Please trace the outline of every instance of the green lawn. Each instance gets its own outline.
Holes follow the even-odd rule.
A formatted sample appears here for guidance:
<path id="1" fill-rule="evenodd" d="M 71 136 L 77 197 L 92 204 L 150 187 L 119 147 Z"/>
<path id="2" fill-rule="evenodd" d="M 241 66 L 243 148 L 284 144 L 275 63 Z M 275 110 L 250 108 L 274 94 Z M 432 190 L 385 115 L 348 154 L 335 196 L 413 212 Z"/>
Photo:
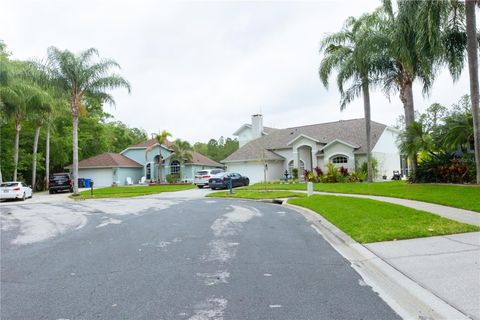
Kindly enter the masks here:
<path id="1" fill-rule="evenodd" d="M 290 199 L 288 203 L 308 208 L 320 214 L 358 242 L 362 243 L 406 239 L 476 231 L 480 231 L 480 227 L 464 224 L 429 213 L 394 204 L 374 200 L 340 196 L 316 195 L 309 197 Z"/>
<path id="2" fill-rule="evenodd" d="M 301 197 L 305 197 L 306 194 L 296 192 L 286 191 L 255 191 L 236 189 L 232 195 L 227 191 L 216 192 L 208 194 L 207 197 L 218 197 L 235 198 L 258 199 L 271 199 L 284 198 Z"/>
<path id="3" fill-rule="evenodd" d="M 314 184 L 314 190 L 328 192 L 388 196 L 392 197 L 410 199 L 434 203 L 480 212 L 480 186 L 466 186 L 452 185 L 430 184 L 409 184 L 402 181 L 392 181 L 390 182 L 362 183 L 318 183 Z M 306 190 L 306 184 L 267 184 L 267 188 L 271 190 Z M 252 190 L 261 190 L 265 188 L 265 184 L 259 183 L 245 188 Z"/>
<path id="4" fill-rule="evenodd" d="M 87 199 L 110 198 L 118 198 L 131 197 L 154 194 L 165 192 L 170 192 L 186 190 L 194 188 L 196 186 L 188 184 L 184 185 L 171 185 L 149 186 L 126 186 L 108 187 L 104 188 L 94 189 L 92 197 L 90 193 L 90 190 L 82 191 L 79 196 L 71 196 L 71 198 L 76 199 Z"/>

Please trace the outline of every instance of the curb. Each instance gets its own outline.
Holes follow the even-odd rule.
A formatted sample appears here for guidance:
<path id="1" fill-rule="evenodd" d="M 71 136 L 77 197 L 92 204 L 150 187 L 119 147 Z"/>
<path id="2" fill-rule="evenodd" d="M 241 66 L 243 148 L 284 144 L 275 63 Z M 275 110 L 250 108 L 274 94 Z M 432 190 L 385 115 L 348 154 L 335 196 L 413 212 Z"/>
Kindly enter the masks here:
<path id="1" fill-rule="evenodd" d="M 303 215 L 307 221 L 311 223 L 313 228 L 338 252 L 351 263 L 351 265 L 369 286 L 398 314 L 404 319 L 470 319 L 469 317 L 449 304 L 396 269 L 364 246 L 354 240 L 319 214 L 311 210 L 286 203 L 283 205 Z"/>

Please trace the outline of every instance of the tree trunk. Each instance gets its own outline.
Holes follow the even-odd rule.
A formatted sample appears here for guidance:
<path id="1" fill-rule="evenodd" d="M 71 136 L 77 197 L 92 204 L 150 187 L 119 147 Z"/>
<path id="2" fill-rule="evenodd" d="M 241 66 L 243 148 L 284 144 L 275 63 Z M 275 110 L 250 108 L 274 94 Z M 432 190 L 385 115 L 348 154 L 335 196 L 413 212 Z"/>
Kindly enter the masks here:
<path id="1" fill-rule="evenodd" d="M 36 171 L 37 157 L 38 143 L 40 131 L 41 126 L 37 126 L 35 130 L 35 135 L 34 139 L 33 152 L 32 171 L 32 190 L 35 191 L 36 189 Z"/>
<path id="2" fill-rule="evenodd" d="M 79 195 L 78 186 L 78 119 L 78 113 L 74 113 L 73 116 L 73 162 L 72 166 L 73 172 L 73 181 L 74 195 Z"/>
<path id="3" fill-rule="evenodd" d="M 14 166 L 13 181 L 17 181 L 18 157 L 19 159 L 19 138 L 21 127 L 21 120 L 20 116 L 16 115 L 15 128 L 15 132 L 16 130 L 15 137 L 14 156 Z"/>
<path id="4" fill-rule="evenodd" d="M 368 79 L 364 79 L 362 85 L 363 96 L 364 104 L 365 128 L 366 132 L 366 138 L 367 160 L 367 181 L 372 183 L 373 179 L 372 161 L 371 152 L 371 116 L 370 103 L 369 88 Z"/>
<path id="5" fill-rule="evenodd" d="M 46 180 L 45 178 L 46 184 L 46 189 L 50 188 L 49 187 L 49 166 L 50 158 L 49 160 L 50 154 L 50 129 L 51 123 L 50 125 L 51 115 L 49 115 L 48 118 L 47 126 L 46 131 L 46 138 L 45 163 L 45 174 Z"/>
<path id="6" fill-rule="evenodd" d="M 404 107 L 405 123 L 405 128 L 412 124 L 415 120 L 415 116 L 413 94 L 413 82 L 410 76 L 406 75 L 401 85 L 400 92 L 400 98 L 402 102 Z M 417 165 L 417 154 L 411 156 L 410 169 L 409 175 L 411 175 L 415 172 Z"/>
<path id="7" fill-rule="evenodd" d="M 479 98 L 479 89 L 478 66 L 478 47 L 476 27 L 476 17 L 475 12 L 476 0 L 466 0 L 465 6 L 466 20 L 467 46 L 468 65 L 470 82 L 470 89 L 471 109 L 473 118 L 474 140 L 476 171 L 476 183 L 480 185 L 480 121 Z"/>

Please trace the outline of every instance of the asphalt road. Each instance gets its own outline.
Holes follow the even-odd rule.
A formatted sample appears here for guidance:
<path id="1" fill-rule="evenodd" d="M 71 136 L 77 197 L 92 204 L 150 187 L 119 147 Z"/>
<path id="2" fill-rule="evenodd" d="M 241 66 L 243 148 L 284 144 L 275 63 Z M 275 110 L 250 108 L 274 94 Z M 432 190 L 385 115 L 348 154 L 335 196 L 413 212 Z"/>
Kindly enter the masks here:
<path id="1" fill-rule="evenodd" d="M 399 319 L 396 315 L 361 278 L 339 254 L 296 212 L 278 205 L 227 199 L 171 198 L 149 197 L 142 199 L 103 200 L 46 204 L 1 205 L 1 319 L 184 319 L 199 320 L 286 319 Z"/>

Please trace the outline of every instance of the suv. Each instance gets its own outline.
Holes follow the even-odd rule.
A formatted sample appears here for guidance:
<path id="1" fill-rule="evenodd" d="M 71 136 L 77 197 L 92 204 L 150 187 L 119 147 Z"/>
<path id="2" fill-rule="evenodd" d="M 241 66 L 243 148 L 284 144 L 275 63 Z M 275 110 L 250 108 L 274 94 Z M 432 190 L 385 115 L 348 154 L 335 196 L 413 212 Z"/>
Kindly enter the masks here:
<path id="1" fill-rule="evenodd" d="M 211 177 L 212 176 L 221 173 L 225 172 L 224 171 L 223 169 L 206 169 L 208 170 L 203 170 L 197 171 L 194 177 L 194 184 L 199 188 L 203 188 L 204 186 L 208 186 L 208 182 Z"/>
<path id="2" fill-rule="evenodd" d="M 73 192 L 73 182 L 71 178 L 70 177 L 69 173 L 54 173 L 54 174 L 50 176 L 49 183 L 49 193 L 51 194 L 56 193 L 60 191 L 64 191 Z"/>

